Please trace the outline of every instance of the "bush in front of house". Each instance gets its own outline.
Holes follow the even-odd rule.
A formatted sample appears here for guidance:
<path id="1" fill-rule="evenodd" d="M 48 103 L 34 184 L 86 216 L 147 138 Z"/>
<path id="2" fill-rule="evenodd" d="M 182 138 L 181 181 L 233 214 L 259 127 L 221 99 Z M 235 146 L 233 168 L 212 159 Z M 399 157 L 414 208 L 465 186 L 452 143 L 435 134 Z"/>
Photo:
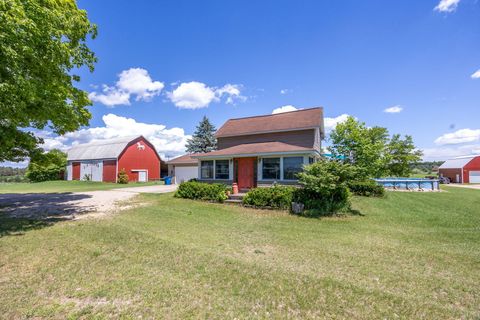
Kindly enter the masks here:
<path id="1" fill-rule="evenodd" d="M 302 215 L 309 216 L 321 216 L 334 214 L 340 212 L 350 210 L 350 193 L 347 182 L 351 180 L 356 175 L 356 171 L 353 166 L 336 161 L 328 160 L 324 160 L 312 164 L 305 167 L 303 172 L 298 174 L 299 183 L 304 187 L 296 190 L 293 195 L 293 201 L 304 204 L 304 210 Z"/>
<path id="2" fill-rule="evenodd" d="M 375 181 L 371 180 L 368 180 L 364 181 L 352 181 L 348 182 L 348 187 L 349 189 L 354 195 L 370 197 L 372 196 L 375 197 L 381 197 L 385 196 L 385 191 L 384 187 L 376 183 Z"/>
<path id="3" fill-rule="evenodd" d="M 287 209 L 290 207 L 295 189 L 295 187 L 275 185 L 271 187 L 264 187 L 251 189 L 245 196 L 243 199 L 243 204 L 261 208 L 266 208 Z"/>
<path id="4" fill-rule="evenodd" d="M 123 168 L 118 172 L 117 183 L 122 184 L 128 184 L 129 180 L 128 174 L 127 174 L 125 169 Z"/>
<path id="5" fill-rule="evenodd" d="M 175 194 L 175 197 L 189 199 L 210 201 L 223 203 L 228 197 L 227 194 L 227 186 L 223 184 L 215 183 L 211 184 L 198 182 L 194 181 L 190 181 L 186 182 L 182 182 L 179 186 Z"/>

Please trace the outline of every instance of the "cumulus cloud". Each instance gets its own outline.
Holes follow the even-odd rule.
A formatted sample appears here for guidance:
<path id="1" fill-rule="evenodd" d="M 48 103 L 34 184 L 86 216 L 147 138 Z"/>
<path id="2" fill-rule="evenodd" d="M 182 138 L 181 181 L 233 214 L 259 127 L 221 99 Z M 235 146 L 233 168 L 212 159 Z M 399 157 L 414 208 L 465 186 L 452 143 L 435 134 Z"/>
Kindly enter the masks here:
<path id="1" fill-rule="evenodd" d="M 454 12 L 456 9 L 460 1 L 461 0 L 441 0 L 438 4 L 434 9 L 435 10 L 441 12 Z"/>
<path id="2" fill-rule="evenodd" d="M 480 69 L 478 70 L 470 76 L 472 77 L 470 78 L 475 79 L 480 79 Z"/>
<path id="3" fill-rule="evenodd" d="M 167 94 L 167 96 L 176 107 L 187 109 L 196 109 L 208 107 L 211 102 L 219 102 L 224 97 L 226 104 L 233 104 L 237 101 L 245 101 L 247 98 L 241 95 L 241 85 L 227 84 L 219 88 L 207 86 L 205 83 L 194 81 L 182 83 L 172 91 Z"/>
<path id="4" fill-rule="evenodd" d="M 399 105 L 395 105 L 397 106 L 394 106 L 384 109 L 384 112 L 387 113 L 400 113 L 403 109 L 404 108 Z"/>
<path id="5" fill-rule="evenodd" d="M 89 94 L 89 98 L 93 101 L 99 102 L 105 105 L 112 107 L 118 105 L 130 105 L 130 98 L 134 97 L 136 101 L 150 101 L 155 96 L 159 95 L 164 87 L 163 83 L 159 81 L 153 81 L 147 70 L 140 68 L 132 68 L 122 71 L 118 76 L 118 80 L 114 86 L 103 85 L 102 93 L 92 92 Z"/>
<path id="6" fill-rule="evenodd" d="M 480 141 L 480 129 L 470 129 L 461 129 L 451 133 L 447 133 L 437 138 L 434 142 L 438 145 L 445 145 L 460 144 L 469 143 L 473 142 Z"/>
<path id="7" fill-rule="evenodd" d="M 343 114 L 341 115 L 333 118 L 325 117 L 324 120 L 325 132 L 327 132 L 327 133 L 333 130 L 338 124 L 346 121 L 349 116 L 348 114 Z"/>
<path id="8" fill-rule="evenodd" d="M 425 148 L 422 150 L 424 155 L 423 156 L 424 161 L 434 161 L 445 160 L 453 158 L 460 156 L 475 155 L 480 154 L 480 144 L 468 144 L 470 145 L 452 146 L 446 146 L 429 148 Z"/>
<path id="9" fill-rule="evenodd" d="M 273 110 L 272 113 L 272 114 L 276 114 L 281 113 L 294 111 L 299 110 L 299 109 L 292 105 L 285 105 L 280 107 L 279 107 Z"/>
<path id="10" fill-rule="evenodd" d="M 180 155 L 185 152 L 185 143 L 191 136 L 185 134 L 184 129 L 176 127 L 172 128 L 168 128 L 164 125 L 160 124 L 151 124 L 139 122 L 134 119 L 120 116 L 113 114 L 107 114 L 102 117 L 105 126 L 88 128 L 65 134 L 64 136 L 55 136 L 49 132 L 40 132 L 36 134 L 44 139 L 43 149 L 50 150 L 54 148 L 60 149 L 65 151 L 74 145 L 125 136 L 138 135 L 143 135 L 155 146 L 161 157 L 172 157 Z"/>

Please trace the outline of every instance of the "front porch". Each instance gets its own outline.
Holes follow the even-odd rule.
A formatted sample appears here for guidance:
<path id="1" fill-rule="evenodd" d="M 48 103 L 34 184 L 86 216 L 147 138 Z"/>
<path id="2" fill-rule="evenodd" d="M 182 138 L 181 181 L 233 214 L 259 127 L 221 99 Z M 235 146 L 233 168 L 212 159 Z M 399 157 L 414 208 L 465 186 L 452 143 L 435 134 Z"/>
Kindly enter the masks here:
<path id="1" fill-rule="evenodd" d="M 296 176 L 303 168 L 303 166 L 315 161 L 314 155 L 310 154 L 283 154 L 250 156 L 238 156 L 227 158 L 208 158 L 208 153 L 199 157 L 199 181 L 209 183 L 224 183 L 228 185 L 237 184 L 239 191 L 245 193 L 252 188 L 259 187 L 268 187 L 275 183 L 289 185 L 296 185 L 298 182 Z"/>

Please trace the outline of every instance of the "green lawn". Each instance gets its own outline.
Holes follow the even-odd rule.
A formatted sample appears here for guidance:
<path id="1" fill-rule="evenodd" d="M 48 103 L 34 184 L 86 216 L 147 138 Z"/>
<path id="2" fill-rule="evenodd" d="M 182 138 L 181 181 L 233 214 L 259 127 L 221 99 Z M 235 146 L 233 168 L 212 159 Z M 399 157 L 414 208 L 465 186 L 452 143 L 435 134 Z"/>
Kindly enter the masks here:
<path id="1" fill-rule="evenodd" d="M 0 193 L 40 193 L 63 192 L 80 192 L 84 191 L 107 190 L 117 188 L 152 185 L 161 183 L 159 182 L 136 183 L 122 184 L 86 181 L 46 181 L 48 182 L 32 183 L 0 183 Z"/>
<path id="2" fill-rule="evenodd" d="M 389 193 L 386 199 L 355 198 L 353 207 L 363 215 L 317 219 L 302 218 L 275 211 L 263 211 L 173 198 L 171 194 L 155 195 L 142 195 L 137 199 L 147 204 L 103 219 L 59 223 L 12 234 L 12 222 L 0 224 L 5 235 L 0 240 L 0 313 L 5 318 L 161 318 L 174 319 L 193 318 L 240 319 L 263 318 L 423 319 L 478 319 L 480 315 L 480 191 L 449 188 L 447 193 Z"/>

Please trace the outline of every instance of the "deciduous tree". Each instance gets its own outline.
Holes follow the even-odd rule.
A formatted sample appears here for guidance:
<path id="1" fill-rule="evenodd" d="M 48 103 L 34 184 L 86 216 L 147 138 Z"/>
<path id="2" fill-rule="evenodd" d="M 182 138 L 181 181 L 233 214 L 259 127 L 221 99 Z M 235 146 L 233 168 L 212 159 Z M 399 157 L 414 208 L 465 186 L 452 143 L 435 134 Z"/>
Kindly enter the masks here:
<path id="1" fill-rule="evenodd" d="M 81 126 L 87 125 L 91 116 L 86 107 L 91 104 L 86 92 L 74 86 L 81 80 L 77 73 L 79 68 L 86 67 L 92 72 L 97 58 L 87 45 L 87 37 L 95 38 L 97 31 L 96 26 L 88 20 L 86 10 L 80 10 L 74 0 L 0 0 L 0 161 L 18 161 L 29 155 L 42 140 L 30 132 L 31 128 L 38 129 L 51 128 L 55 133 L 60 134 L 76 130 Z"/>

